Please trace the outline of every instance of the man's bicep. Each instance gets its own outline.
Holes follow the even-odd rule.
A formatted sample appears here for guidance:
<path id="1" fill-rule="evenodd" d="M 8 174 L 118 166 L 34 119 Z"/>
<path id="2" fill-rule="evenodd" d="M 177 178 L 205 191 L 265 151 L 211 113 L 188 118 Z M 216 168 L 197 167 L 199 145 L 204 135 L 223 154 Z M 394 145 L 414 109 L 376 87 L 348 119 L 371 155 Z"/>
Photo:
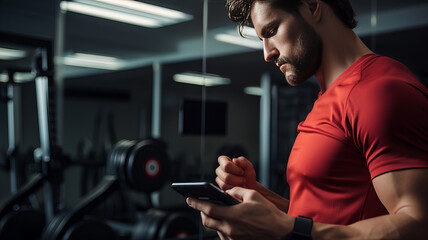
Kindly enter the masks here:
<path id="1" fill-rule="evenodd" d="M 420 168 L 418 169 L 407 169 L 389 172 L 379 175 L 373 179 L 373 184 L 379 198 L 391 215 L 392 214 L 405 213 L 419 220 L 428 220 L 428 168 Z"/>

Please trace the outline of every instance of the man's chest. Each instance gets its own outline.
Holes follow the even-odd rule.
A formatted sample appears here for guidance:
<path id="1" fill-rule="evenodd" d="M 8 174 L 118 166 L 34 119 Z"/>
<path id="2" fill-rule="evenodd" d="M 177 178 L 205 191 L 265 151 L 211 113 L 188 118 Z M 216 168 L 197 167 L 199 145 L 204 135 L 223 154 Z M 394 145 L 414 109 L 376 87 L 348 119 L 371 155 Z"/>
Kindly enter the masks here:
<path id="1" fill-rule="evenodd" d="M 367 164 L 363 155 L 350 145 L 330 136 L 319 133 L 311 132 L 300 132 L 297 137 L 288 161 L 287 172 L 287 177 L 289 181 L 297 180 L 298 181 L 304 180 L 316 185 L 319 184 L 333 184 L 336 182 L 343 183 L 343 181 L 350 183 L 350 180 L 359 182 L 359 179 L 365 181 L 370 180 Z"/>

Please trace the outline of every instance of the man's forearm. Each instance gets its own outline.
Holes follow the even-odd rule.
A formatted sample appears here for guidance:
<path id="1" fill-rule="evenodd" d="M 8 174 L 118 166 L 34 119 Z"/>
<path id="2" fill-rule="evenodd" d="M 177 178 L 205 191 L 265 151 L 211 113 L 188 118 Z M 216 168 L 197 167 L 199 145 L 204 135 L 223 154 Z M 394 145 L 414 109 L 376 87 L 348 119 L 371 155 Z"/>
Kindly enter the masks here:
<path id="1" fill-rule="evenodd" d="M 322 240 L 327 239 L 331 240 L 338 239 L 357 239 L 361 240 L 366 239 L 410 239 L 414 240 L 421 239 L 428 239 L 428 225 L 426 220 L 417 219 L 406 213 L 397 213 L 399 214 L 387 215 L 360 221 L 347 226 L 337 225 L 318 223 L 314 223 L 312 231 L 313 240 Z"/>
<path id="2" fill-rule="evenodd" d="M 287 213 L 289 208 L 289 200 L 268 189 L 261 184 L 259 183 L 257 183 L 257 185 L 255 189 L 257 191 L 267 199 L 271 202 L 279 209 Z"/>

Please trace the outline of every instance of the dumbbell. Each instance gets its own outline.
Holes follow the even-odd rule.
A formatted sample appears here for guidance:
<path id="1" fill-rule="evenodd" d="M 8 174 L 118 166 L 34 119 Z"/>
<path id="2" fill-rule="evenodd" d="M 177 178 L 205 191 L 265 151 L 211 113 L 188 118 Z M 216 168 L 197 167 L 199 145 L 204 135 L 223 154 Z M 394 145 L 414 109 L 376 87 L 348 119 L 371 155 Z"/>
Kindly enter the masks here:
<path id="1" fill-rule="evenodd" d="M 107 166 L 107 174 L 117 175 L 122 184 L 134 190 L 148 194 L 161 188 L 165 183 L 167 181 L 169 169 L 168 163 L 168 157 L 166 153 L 165 148 L 160 141 L 152 139 L 148 139 L 139 142 L 127 140 L 122 140 L 116 143 L 109 155 Z"/>

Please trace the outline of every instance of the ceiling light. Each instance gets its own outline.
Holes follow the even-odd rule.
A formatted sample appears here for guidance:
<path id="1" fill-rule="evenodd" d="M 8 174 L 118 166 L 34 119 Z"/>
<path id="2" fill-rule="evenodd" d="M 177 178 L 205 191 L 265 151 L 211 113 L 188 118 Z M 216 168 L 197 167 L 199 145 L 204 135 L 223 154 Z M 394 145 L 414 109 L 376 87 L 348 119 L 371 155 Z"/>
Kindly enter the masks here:
<path id="1" fill-rule="evenodd" d="M 204 86 L 213 86 L 230 84 L 230 82 L 231 82 L 229 78 L 225 78 L 218 75 L 210 74 L 204 74 L 189 72 L 183 72 L 185 73 L 175 74 L 173 77 L 174 81 L 182 83 L 192 84 Z"/>
<path id="2" fill-rule="evenodd" d="M 263 95 L 263 89 L 260 87 L 245 87 L 244 90 L 245 93 L 250 95 L 261 96 Z"/>
<path id="3" fill-rule="evenodd" d="M 249 27 L 245 27 L 245 28 L 241 30 L 244 37 L 238 34 L 239 30 L 234 29 L 230 29 L 224 32 L 216 34 L 215 37 L 216 40 L 229 43 L 232 44 L 243 46 L 256 49 L 262 49 L 263 45 L 256 33 L 254 28 Z"/>
<path id="4" fill-rule="evenodd" d="M 3 60 L 13 60 L 25 57 L 27 55 L 25 51 L 21 50 L 5 48 L 1 48 L 0 46 L 0 59 Z"/>
<path id="5" fill-rule="evenodd" d="M 71 66 L 76 66 L 80 67 L 93 68 L 109 70 L 117 70 L 121 67 L 122 61 L 116 58 L 112 57 L 98 55 L 82 53 L 74 53 L 74 54 L 67 56 L 63 58 L 63 64 Z"/>
<path id="6" fill-rule="evenodd" d="M 122 1 L 114 0 L 94 0 L 96 1 L 118 6 L 125 8 L 136 10 L 147 13 L 164 17 L 173 19 L 182 20 L 186 20 L 191 16 L 182 12 L 153 5 L 137 1 L 127 0 L 120 0 Z"/>
<path id="7" fill-rule="evenodd" d="M 69 11 L 117 21 L 146 27 L 155 28 L 173 24 L 189 20 L 193 18 L 192 16 L 178 11 L 157 6 L 131 0 L 77 0 L 73 1 L 62 1 L 60 4 L 61 9 L 65 11 Z"/>

